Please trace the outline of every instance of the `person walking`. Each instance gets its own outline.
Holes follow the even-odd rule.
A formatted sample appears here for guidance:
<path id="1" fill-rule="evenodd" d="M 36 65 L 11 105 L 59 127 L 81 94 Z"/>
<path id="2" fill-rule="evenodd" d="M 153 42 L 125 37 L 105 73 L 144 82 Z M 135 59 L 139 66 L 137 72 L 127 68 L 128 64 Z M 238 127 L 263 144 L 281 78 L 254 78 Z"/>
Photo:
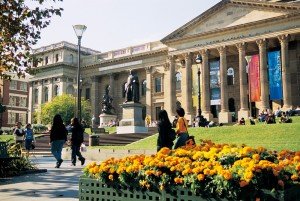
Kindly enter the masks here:
<path id="1" fill-rule="evenodd" d="M 24 131 L 21 127 L 22 126 L 21 122 L 17 122 L 15 125 L 15 127 L 13 133 L 15 141 L 16 144 L 20 144 L 22 148 L 24 136 L 25 132 Z"/>
<path id="2" fill-rule="evenodd" d="M 25 145 L 26 153 L 27 151 L 26 155 L 29 156 L 29 153 L 32 148 L 33 150 L 33 146 L 36 146 L 34 145 L 35 139 L 34 135 L 33 130 L 30 123 L 29 123 L 26 125 L 24 137 Z"/>
<path id="3" fill-rule="evenodd" d="M 72 165 L 75 166 L 76 166 L 76 156 L 78 156 L 78 158 L 81 162 L 81 165 L 84 165 L 85 161 L 85 159 L 82 155 L 80 151 L 81 144 L 83 143 L 84 139 L 84 130 L 82 126 L 80 124 L 78 118 L 73 118 L 71 121 L 71 133 L 72 131 L 71 140 L 71 148 L 72 152 L 71 155 Z"/>
<path id="4" fill-rule="evenodd" d="M 68 132 L 66 128 L 60 115 L 58 114 L 56 114 L 53 119 L 53 122 L 50 133 L 50 137 L 51 151 L 56 160 L 57 160 L 55 168 L 59 168 L 61 165 L 63 161 L 61 157 L 62 149 L 64 144 L 67 140 L 67 136 Z"/>
<path id="5" fill-rule="evenodd" d="M 173 141 L 171 133 L 172 125 L 169 120 L 167 112 L 165 110 L 161 110 L 159 113 L 158 118 L 158 125 L 157 123 L 158 128 L 158 132 L 159 132 L 157 140 L 157 151 L 164 147 L 169 147 L 167 148 L 172 149 L 173 143 Z"/>
<path id="6" fill-rule="evenodd" d="M 188 139 L 189 138 L 187 124 L 188 126 L 188 123 L 186 119 L 184 117 L 185 113 L 184 109 L 180 107 L 176 111 L 179 117 L 176 126 L 176 132 L 177 136 L 178 136 L 174 146 L 174 149 L 177 149 L 178 147 L 185 146 Z"/>

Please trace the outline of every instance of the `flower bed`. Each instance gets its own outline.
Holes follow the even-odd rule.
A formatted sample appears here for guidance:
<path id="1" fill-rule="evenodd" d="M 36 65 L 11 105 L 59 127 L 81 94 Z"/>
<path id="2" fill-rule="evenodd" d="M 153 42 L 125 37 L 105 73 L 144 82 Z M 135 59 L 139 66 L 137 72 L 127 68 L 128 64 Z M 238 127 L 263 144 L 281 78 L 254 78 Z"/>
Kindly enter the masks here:
<path id="1" fill-rule="evenodd" d="M 80 183 L 80 195 L 81 200 L 85 200 L 86 194 L 94 192 L 98 189 L 114 189 L 115 194 L 124 197 L 121 193 L 125 190 L 131 192 L 142 193 L 141 196 L 151 192 L 161 198 L 158 200 L 172 200 L 177 197 L 179 201 L 188 199 L 181 199 L 177 192 L 183 192 L 184 196 L 202 198 L 211 198 L 229 200 L 300 200 L 300 189 L 299 185 L 300 165 L 300 152 L 282 151 L 278 153 L 269 151 L 263 148 L 254 149 L 246 146 L 239 146 L 224 144 L 215 144 L 209 141 L 203 141 L 200 145 L 193 147 L 186 147 L 175 150 L 171 150 L 164 148 L 155 155 L 148 156 L 142 155 L 125 157 L 127 158 L 117 159 L 112 158 L 105 161 L 100 164 L 91 163 L 84 168 L 84 175 L 90 179 L 82 177 Z M 168 199 L 164 199 L 167 195 L 172 196 Z"/>

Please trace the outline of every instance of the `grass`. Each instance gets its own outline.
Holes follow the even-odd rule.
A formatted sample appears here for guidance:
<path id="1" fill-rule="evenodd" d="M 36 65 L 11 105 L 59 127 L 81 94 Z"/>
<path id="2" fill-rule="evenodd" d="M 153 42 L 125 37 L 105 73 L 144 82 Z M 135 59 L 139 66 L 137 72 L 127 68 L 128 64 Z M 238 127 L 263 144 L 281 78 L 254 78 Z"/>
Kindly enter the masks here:
<path id="1" fill-rule="evenodd" d="M 252 147 L 257 147 L 262 146 L 268 149 L 273 150 L 281 150 L 286 149 L 296 151 L 300 151 L 300 117 L 292 117 L 294 123 L 288 124 L 266 124 L 260 123 L 255 125 L 237 126 L 228 126 L 208 128 L 189 128 L 189 134 L 195 136 L 196 143 L 200 143 L 200 139 L 211 140 L 217 143 L 225 143 L 236 144 L 240 145 L 244 144 L 248 145 Z M 115 149 L 156 149 L 157 134 L 152 136 L 131 144 L 124 146 L 102 146 L 96 148 Z"/>
<path id="2" fill-rule="evenodd" d="M 105 131 L 108 131 L 110 135 L 111 134 L 116 132 L 116 127 L 105 127 Z M 85 131 L 87 134 L 92 134 L 91 129 L 92 128 L 86 128 Z"/>

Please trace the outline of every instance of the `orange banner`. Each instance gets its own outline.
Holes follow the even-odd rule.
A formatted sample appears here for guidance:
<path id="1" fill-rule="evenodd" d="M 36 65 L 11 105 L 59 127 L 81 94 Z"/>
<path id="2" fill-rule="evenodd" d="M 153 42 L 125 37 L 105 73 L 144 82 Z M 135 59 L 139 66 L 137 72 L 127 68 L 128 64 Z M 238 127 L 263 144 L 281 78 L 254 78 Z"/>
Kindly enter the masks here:
<path id="1" fill-rule="evenodd" d="M 250 102 L 253 102 L 260 101 L 260 90 L 261 92 L 260 85 L 260 75 L 259 71 L 260 71 L 259 59 L 259 55 L 252 55 L 248 64 L 249 76 L 249 80 L 250 98 Z"/>

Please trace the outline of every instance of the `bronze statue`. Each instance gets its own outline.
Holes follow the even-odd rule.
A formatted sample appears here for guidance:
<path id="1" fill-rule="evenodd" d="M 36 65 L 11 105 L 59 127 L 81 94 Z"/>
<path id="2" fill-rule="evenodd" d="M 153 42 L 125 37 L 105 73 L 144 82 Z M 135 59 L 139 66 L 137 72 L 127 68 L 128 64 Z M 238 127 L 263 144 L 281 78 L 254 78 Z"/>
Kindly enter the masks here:
<path id="1" fill-rule="evenodd" d="M 110 87 L 111 86 L 107 86 L 105 89 L 105 94 L 103 95 L 102 102 L 102 112 L 106 114 L 113 114 L 112 110 L 114 110 L 114 107 L 112 105 L 113 98 L 109 95 Z"/>
<path id="2" fill-rule="evenodd" d="M 128 77 L 127 82 L 125 85 L 125 92 L 126 98 L 125 103 L 128 102 L 132 101 L 136 103 L 139 103 L 139 82 L 137 74 L 131 70 L 130 69 L 130 73 Z"/>

